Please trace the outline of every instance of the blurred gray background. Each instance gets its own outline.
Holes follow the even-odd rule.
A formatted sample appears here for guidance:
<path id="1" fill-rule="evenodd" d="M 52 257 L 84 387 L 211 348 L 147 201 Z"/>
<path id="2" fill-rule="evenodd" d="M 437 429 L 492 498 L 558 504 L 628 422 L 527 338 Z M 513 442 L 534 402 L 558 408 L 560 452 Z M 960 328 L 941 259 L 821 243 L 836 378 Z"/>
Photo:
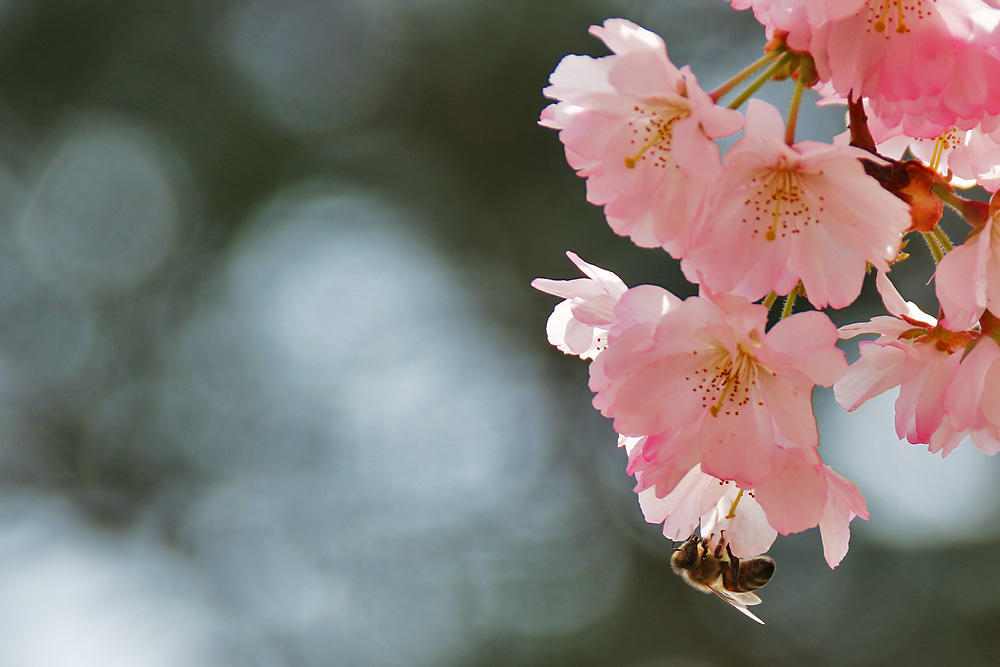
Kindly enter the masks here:
<path id="1" fill-rule="evenodd" d="M 691 63 L 706 89 L 716 86 L 760 54 L 764 33 L 748 13 L 733 12 L 723 0 L 173 0 L 5 1 L 0 14 L 0 667 L 269 667 L 495 665 L 760 665 L 995 664 L 1000 641 L 1000 578 L 994 576 L 998 535 L 998 463 L 966 445 L 943 462 L 895 440 L 889 396 L 845 417 L 826 392 L 817 393 L 825 458 L 867 494 L 873 520 L 855 523 L 850 554 L 835 572 L 825 567 L 817 531 L 777 540 L 777 575 L 763 592 L 765 628 L 686 586 L 668 570 L 671 544 L 641 518 L 611 426 L 590 407 L 585 364 L 546 346 L 543 323 L 556 300 L 528 288 L 532 277 L 576 278 L 567 248 L 635 283 L 654 282 L 691 295 L 673 260 L 614 236 L 565 162 L 555 133 L 536 126 L 547 76 L 565 53 L 605 54 L 586 28 L 610 16 L 628 17 L 662 34 L 676 64 Z M 931 309 L 926 251 L 898 271 L 901 289 Z M 807 108 L 799 136 L 826 140 L 843 129 L 841 110 Z M 871 299 L 838 315 L 840 323 L 871 317 L 879 306 Z M 783 106 L 790 90 L 774 85 L 764 96 Z"/>

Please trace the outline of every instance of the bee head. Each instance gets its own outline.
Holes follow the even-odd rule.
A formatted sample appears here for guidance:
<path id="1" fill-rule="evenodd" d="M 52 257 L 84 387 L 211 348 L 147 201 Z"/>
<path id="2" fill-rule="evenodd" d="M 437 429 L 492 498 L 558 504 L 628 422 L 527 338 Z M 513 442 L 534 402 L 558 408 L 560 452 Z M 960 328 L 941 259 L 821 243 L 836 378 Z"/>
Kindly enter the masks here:
<path id="1" fill-rule="evenodd" d="M 697 566 L 701 560 L 705 550 L 701 540 L 691 537 L 675 549 L 671 557 L 671 565 L 674 570 L 690 570 Z"/>

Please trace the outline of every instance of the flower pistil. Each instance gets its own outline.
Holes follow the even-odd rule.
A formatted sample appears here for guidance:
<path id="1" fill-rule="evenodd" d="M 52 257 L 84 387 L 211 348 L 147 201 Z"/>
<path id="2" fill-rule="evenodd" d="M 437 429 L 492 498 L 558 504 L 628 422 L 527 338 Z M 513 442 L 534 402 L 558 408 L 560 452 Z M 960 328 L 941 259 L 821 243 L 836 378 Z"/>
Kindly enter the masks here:
<path id="1" fill-rule="evenodd" d="M 625 166 L 630 169 L 635 168 L 639 161 L 648 154 L 657 156 L 652 162 L 653 166 L 666 166 L 672 163 L 670 156 L 674 122 L 690 116 L 690 111 L 682 105 L 667 103 L 662 111 L 655 112 L 642 129 L 634 129 L 633 132 L 638 135 L 643 132 L 651 135 L 635 155 L 624 158 Z M 633 110 L 640 115 L 650 112 L 636 105 Z M 636 139 L 632 139 L 632 144 L 636 143 Z"/>

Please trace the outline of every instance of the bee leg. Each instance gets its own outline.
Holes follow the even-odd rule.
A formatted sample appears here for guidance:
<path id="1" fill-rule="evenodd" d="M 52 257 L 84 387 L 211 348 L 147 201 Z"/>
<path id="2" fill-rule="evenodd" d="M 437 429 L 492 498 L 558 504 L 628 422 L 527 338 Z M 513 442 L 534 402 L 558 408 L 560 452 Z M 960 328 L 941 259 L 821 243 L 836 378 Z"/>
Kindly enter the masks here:
<path id="1" fill-rule="evenodd" d="M 733 581 L 735 581 L 738 579 L 739 567 L 740 559 L 732 554 L 731 550 L 728 544 L 726 544 L 726 553 L 729 558 Z"/>
<path id="2" fill-rule="evenodd" d="M 716 559 L 720 559 L 722 555 L 722 550 L 724 546 L 728 549 L 728 545 L 726 542 L 724 534 L 726 530 L 720 530 L 720 539 L 714 551 L 714 555 Z"/>

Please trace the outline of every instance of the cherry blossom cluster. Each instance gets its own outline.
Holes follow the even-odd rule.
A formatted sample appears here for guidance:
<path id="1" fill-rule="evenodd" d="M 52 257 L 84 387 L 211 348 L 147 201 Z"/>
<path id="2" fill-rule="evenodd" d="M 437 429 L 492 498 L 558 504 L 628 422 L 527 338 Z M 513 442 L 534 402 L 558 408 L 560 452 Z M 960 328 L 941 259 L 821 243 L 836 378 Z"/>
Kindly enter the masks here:
<path id="1" fill-rule="evenodd" d="M 960 196 L 956 188 L 1000 189 L 1000 0 L 729 0 L 734 9 L 752 9 L 769 38 L 762 58 L 713 91 L 703 91 L 691 69 L 674 65 L 661 38 L 625 19 L 610 19 L 590 30 L 612 53 L 603 57 L 567 55 L 552 73 L 540 124 L 558 130 L 569 164 L 586 182 L 587 201 L 602 207 L 610 228 L 642 247 L 663 249 L 700 292 L 686 300 L 651 284 L 629 288 L 614 274 L 566 253 L 585 277 L 572 280 L 535 279 L 533 287 L 562 298 L 547 322 L 548 340 L 565 353 L 587 359 L 595 407 L 614 421 L 644 516 L 672 540 L 723 533 L 738 558 L 763 554 L 777 537 L 819 526 L 827 563 L 834 568 L 848 551 L 850 521 L 869 514 L 860 490 L 822 462 L 812 400 L 815 386 L 832 387 L 837 400 L 848 412 L 882 392 L 899 386 L 895 427 L 900 438 L 946 456 L 966 438 L 987 454 L 1000 451 L 1000 318 L 1000 194 L 989 204 Z M 902 259 L 907 234 L 922 235 L 937 265 L 932 274 L 941 311 L 933 318 L 902 298 L 886 275 Z M 794 140 L 804 89 L 847 107 L 848 131 L 828 142 Z M 859 298 L 866 275 L 873 272 L 888 315 L 838 329 L 822 310 L 793 311 L 800 296 L 816 309 L 841 309 Z M 752 95 L 766 82 L 791 79 L 795 86 L 788 115 Z M 959 213 L 972 230 L 957 248 L 938 226 L 946 205 Z M 849 367 L 837 341 L 864 334 L 859 360 Z M 780 319 L 770 312 L 779 295 L 786 297 Z M 746 88 L 725 106 L 721 100 L 742 85 Z M 738 136 L 723 154 L 718 140 Z"/>

